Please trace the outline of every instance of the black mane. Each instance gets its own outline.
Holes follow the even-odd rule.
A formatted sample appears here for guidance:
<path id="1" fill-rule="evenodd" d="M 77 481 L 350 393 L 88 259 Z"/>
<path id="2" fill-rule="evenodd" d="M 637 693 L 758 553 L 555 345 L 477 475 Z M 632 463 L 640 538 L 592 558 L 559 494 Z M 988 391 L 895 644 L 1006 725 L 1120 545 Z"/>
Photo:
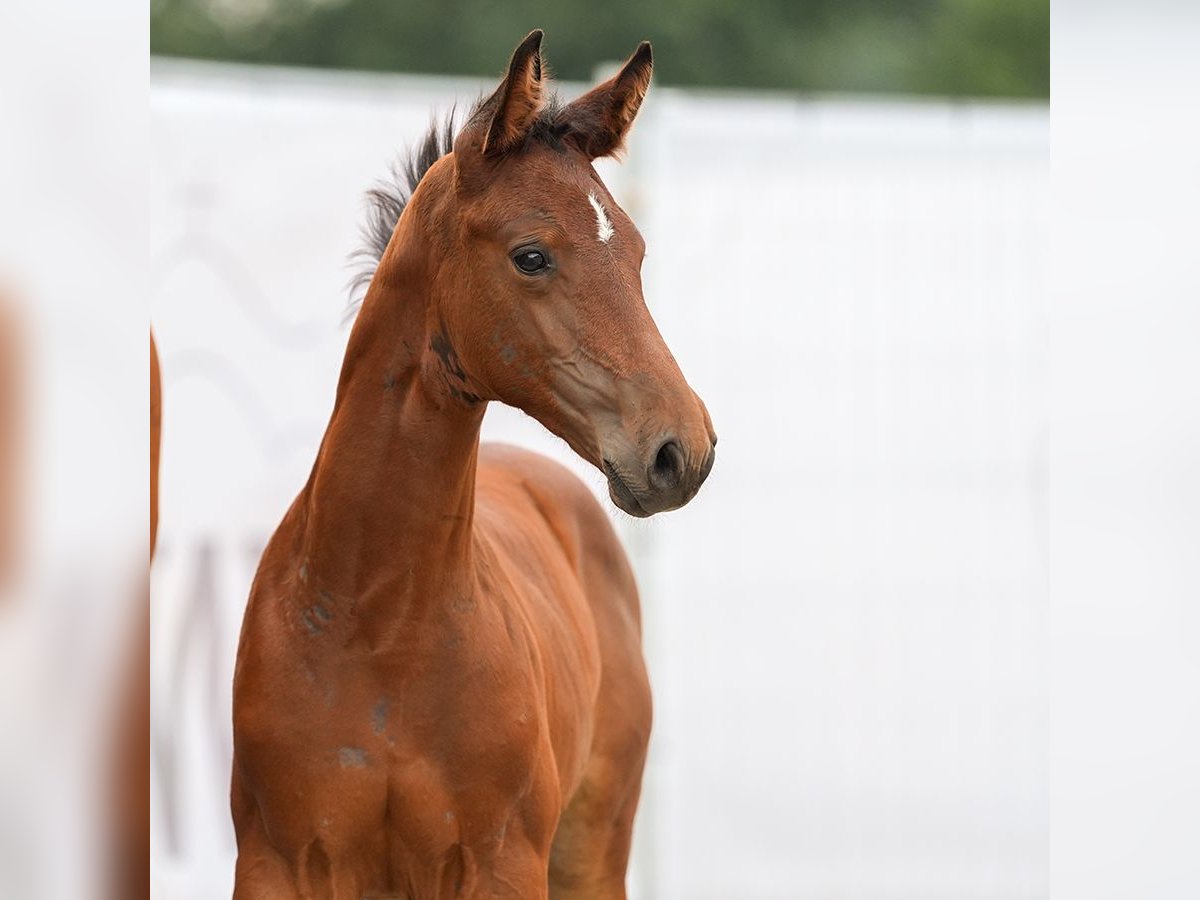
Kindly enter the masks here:
<path id="1" fill-rule="evenodd" d="M 455 124 L 455 111 L 454 107 L 442 121 L 435 115 L 422 139 L 408 151 L 391 162 L 388 175 L 366 192 L 366 216 L 360 231 L 363 245 L 349 257 L 355 271 L 350 284 L 351 298 L 349 314 L 353 315 L 362 301 L 404 209 L 423 177 L 438 160 L 452 151 L 454 141 L 459 131 Z M 566 126 L 557 118 L 561 108 L 556 97 L 551 96 L 529 131 L 525 145 L 535 141 L 562 150 Z M 482 98 L 473 106 L 463 126 L 468 127 L 486 116 L 490 117 L 494 96 Z"/>
<path id="2" fill-rule="evenodd" d="M 443 123 L 434 117 L 425 135 L 408 153 L 397 158 L 390 164 L 388 176 L 375 184 L 366 194 L 366 216 L 360 230 L 363 246 L 351 255 L 350 260 L 356 270 L 350 283 L 352 312 L 359 306 L 380 262 L 403 210 L 425 174 L 438 160 L 451 151 L 456 133 L 453 107 Z"/>

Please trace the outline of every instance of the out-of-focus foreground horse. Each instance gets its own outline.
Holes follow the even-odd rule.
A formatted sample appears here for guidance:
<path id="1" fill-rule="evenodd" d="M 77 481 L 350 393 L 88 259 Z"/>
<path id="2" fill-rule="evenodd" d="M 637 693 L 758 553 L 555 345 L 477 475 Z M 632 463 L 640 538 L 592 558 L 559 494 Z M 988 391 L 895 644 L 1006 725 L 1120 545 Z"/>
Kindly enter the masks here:
<path id="1" fill-rule="evenodd" d="M 112 900 L 136 900 L 150 897 L 150 804 L 149 781 L 150 757 L 150 651 L 149 642 L 150 596 L 148 579 L 143 586 L 144 592 L 134 611 L 136 616 L 129 646 L 128 665 L 118 698 L 118 727 L 115 734 L 111 791 L 112 827 L 109 834 L 111 870 L 107 895 Z M 155 339 L 150 333 L 149 410 L 149 557 L 152 562 L 156 547 L 159 500 L 159 465 L 162 413 L 161 373 Z"/>
<path id="2" fill-rule="evenodd" d="M 606 475 L 612 500 L 630 515 L 646 516 L 688 503 L 713 466 L 716 438 L 704 405 L 687 384 L 645 306 L 641 289 L 642 238 L 590 165 L 620 149 L 651 82 L 651 47 L 644 42 L 615 77 L 563 107 L 548 96 L 537 30 L 519 44 L 500 87 L 473 110 L 461 131 L 432 129 L 405 173 L 409 185 L 375 192 L 376 264 L 348 344 L 332 415 L 311 474 L 263 554 L 246 611 L 235 673 L 232 807 L 238 842 L 235 895 L 240 900 L 287 898 L 621 898 L 651 721 L 636 583 L 606 513 L 575 477 L 545 458 L 510 447 L 480 445 L 480 427 L 488 401 L 506 402 L 532 415 Z"/>

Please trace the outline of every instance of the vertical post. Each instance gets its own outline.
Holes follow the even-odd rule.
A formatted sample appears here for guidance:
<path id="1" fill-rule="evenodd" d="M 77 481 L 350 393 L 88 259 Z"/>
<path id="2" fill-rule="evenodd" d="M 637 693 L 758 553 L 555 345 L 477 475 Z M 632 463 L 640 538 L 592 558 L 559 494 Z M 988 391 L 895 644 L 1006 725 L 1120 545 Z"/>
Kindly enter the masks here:
<path id="1" fill-rule="evenodd" d="M 630 900 L 663 900 L 659 863 L 663 846 L 660 838 L 664 825 L 660 812 L 666 798 L 662 752 L 663 742 L 653 737 L 634 832 L 628 883 Z M 666 653 L 665 622 L 661 601 L 660 548 L 656 546 L 655 525 L 624 517 L 619 520 L 618 529 L 636 575 L 642 601 L 643 649 L 650 669 L 653 687 L 656 671 L 661 674 Z M 647 99 L 634 126 L 622 161 L 597 160 L 597 168 L 613 196 L 633 221 L 639 224 L 650 244 L 656 237 L 645 230 L 644 224 L 651 218 L 648 202 L 648 174 L 653 164 L 654 128 L 653 99 Z M 593 85 L 615 76 L 623 63 L 610 61 L 597 65 L 593 71 Z M 657 721 L 660 697 L 655 695 Z"/>

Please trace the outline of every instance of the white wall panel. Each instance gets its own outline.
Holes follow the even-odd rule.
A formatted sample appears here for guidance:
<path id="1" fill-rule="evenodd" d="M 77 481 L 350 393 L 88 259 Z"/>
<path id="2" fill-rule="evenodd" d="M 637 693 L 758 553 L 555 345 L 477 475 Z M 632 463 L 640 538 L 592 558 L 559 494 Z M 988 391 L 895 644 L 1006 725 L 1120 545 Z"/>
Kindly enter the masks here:
<path id="1" fill-rule="evenodd" d="M 1047 110 L 1040 106 L 713 95 L 654 90 L 625 164 L 599 167 L 643 231 L 649 248 L 644 279 L 650 306 L 689 379 L 708 404 L 721 440 L 717 466 L 700 496 L 686 509 L 645 523 L 619 519 L 642 581 L 658 719 L 637 840 L 635 896 L 668 900 L 993 900 L 1022 900 L 1046 895 L 1044 402 Z M 306 477 L 330 408 L 344 341 L 345 257 L 355 247 L 362 193 L 397 150 L 420 135 L 432 110 L 471 102 L 483 86 L 471 81 L 159 64 L 152 75 L 152 311 L 165 377 L 161 552 L 154 575 L 154 823 L 157 897 L 227 897 L 234 848 L 228 819 L 229 683 L 240 617 L 258 550 Z M 602 494 L 601 479 L 535 423 L 511 409 L 491 409 L 484 436 L 522 442 L 565 460 Z"/>

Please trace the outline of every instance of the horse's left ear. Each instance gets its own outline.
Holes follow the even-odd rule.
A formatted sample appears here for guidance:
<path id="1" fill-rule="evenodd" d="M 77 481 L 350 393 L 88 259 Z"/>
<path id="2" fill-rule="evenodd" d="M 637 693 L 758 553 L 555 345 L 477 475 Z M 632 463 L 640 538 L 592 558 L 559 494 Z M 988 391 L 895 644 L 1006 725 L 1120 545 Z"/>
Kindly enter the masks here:
<path id="1" fill-rule="evenodd" d="M 591 159 L 612 155 L 620 150 L 649 88 L 653 66 L 651 44 L 644 41 L 614 77 L 596 87 L 565 107 L 555 120 L 565 129 L 565 137 L 571 140 Z"/>

